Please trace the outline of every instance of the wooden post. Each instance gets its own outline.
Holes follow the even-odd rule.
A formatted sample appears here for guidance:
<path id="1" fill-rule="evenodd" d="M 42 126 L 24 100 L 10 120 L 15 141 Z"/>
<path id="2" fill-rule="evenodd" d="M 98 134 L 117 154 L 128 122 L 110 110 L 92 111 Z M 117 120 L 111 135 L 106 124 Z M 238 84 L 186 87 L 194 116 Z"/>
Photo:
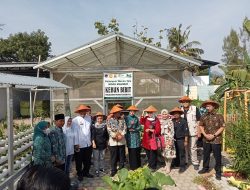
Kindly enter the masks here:
<path id="1" fill-rule="evenodd" d="M 227 122 L 227 93 L 225 90 L 224 95 L 224 121 Z M 223 132 L 223 139 L 222 150 L 225 151 L 225 129 Z"/>
<path id="2" fill-rule="evenodd" d="M 246 90 L 244 93 L 244 107 L 246 120 L 248 120 L 248 94 Z"/>
<path id="3" fill-rule="evenodd" d="M 8 86 L 7 89 L 7 121 L 8 129 L 7 127 L 8 139 L 8 168 L 9 176 L 13 175 L 14 173 L 14 145 L 13 147 L 14 142 L 13 125 L 13 88 L 12 86 Z M 13 183 L 9 185 L 8 189 L 10 190 L 14 190 L 14 181 Z"/>

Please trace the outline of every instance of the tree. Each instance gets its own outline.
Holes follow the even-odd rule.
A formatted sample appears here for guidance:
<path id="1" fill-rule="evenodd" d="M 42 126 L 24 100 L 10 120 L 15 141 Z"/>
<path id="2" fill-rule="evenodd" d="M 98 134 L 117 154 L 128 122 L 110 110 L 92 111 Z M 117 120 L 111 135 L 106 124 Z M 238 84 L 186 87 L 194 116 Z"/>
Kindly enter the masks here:
<path id="1" fill-rule="evenodd" d="M 112 18 L 107 27 L 103 22 L 97 21 L 94 23 L 95 29 L 97 29 L 98 34 L 101 35 L 107 35 L 108 33 L 115 32 L 119 32 L 119 24 L 115 18 Z"/>
<path id="2" fill-rule="evenodd" d="M 181 24 L 177 27 L 173 27 L 169 29 L 167 29 L 167 35 L 169 47 L 168 48 L 173 51 L 178 53 L 197 58 L 200 58 L 200 54 L 201 56 L 204 52 L 201 48 L 193 47 L 194 46 L 198 46 L 202 44 L 198 41 L 194 41 L 188 42 L 189 38 L 190 30 L 191 26 L 186 27 L 186 28 L 182 33 L 182 28 L 181 30 L 182 24 Z"/>
<path id="3" fill-rule="evenodd" d="M 3 62 L 34 62 L 38 61 L 38 58 L 40 54 L 41 56 L 41 61 L 43 61 L 47 59 L 50 55 L 51 49 L 51 43 L 48 41 L 49 39 L 42 30 L 38 30 L 33 32 L 32 31 L 29 35 L 27 32 L 14 34 L 13 36 L 12 34 L 6 39 L 0 39 L 0 60 Z"/>
<path id="4" fill-rule="evenodd" d="M 224 52 L 222 61 L 226 64 L 226 67 L 228 71 L 236 69 L 240 69 L 243 65 L 244 66 L 243 60 L 245 49 L 245 48 L 241 46 L 239 36 L 235 30 L 231 29 L 230 34 L 226 37 L 224 39 L 224 43 L 222 48 Z"/>
<path id="5" fill-rule="evenodd" d="M 203 49 L 192 47 L 194 46 L 201 45 L 199 41 L 194 41 L 188 42 L 190 31 L 191 26 L 187 27 L 183 33 L 181 30 L 182 25 L 180 24 L 178 28 L 174 27 L 173 27 L 169 29 L 160 29 L 158 38 L 159 40 L 158 42 L 154 42 L 154 38 L 148 36 L 148 30 L 149 28 L 145 26 L 141 26 L 140 30 L 138 29 L 138 25 L 136 21 L 136 24 L 131 27 L 135 28 L 133 33 L 135 38 L 149 44 L 156 45 L 154 46 L 161 47 L 162 45 L 162 41 L 164 38 L 162 33 L 167 32 L 167 39 L 166 39 L 169 45 L 168 45 L 170 50 L 181 54 L 198 58 L 200 58 L 200 55 L 204 53 Z M 119 30 L 119 24 L 116 19 L 112 18 L 107 27 L 103 22 L 97 21 L 94 23 L 95 27 L 96 28 L 99 35 L 105 35 L 111 32 L 118 32 Z"/>

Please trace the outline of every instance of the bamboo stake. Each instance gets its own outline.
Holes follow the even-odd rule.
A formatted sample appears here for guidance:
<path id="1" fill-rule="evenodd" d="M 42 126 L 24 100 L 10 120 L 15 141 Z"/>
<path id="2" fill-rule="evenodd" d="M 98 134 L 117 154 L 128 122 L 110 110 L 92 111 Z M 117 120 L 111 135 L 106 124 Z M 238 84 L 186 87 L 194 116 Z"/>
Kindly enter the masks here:
<path id="1" fill-rule="evenodd" d="M 227 120 L 227 93 L 225 90 L 224 95 L 224 122 L 228 121 Z M 223 141 L 222 144 L 223 142 L 222 146 L 222 150 L 225 151 L 225 129 L 223 132 Z"/>

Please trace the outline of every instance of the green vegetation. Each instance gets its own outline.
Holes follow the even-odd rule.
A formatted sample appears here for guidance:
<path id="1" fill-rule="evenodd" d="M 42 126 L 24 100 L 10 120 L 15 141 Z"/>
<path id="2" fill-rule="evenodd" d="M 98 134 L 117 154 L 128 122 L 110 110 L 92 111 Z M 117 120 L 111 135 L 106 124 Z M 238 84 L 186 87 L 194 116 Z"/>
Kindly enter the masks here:
<path id="1" fill-rule="evenodd" d="M 147 188 L 156 188 L 160 190 L 161 190 L 164 185 L 171 185 L 171 186 L 175 185 L 175 183 L 170 176 L 166 176 L 165 174 L 158 172 L 152 173 L 148 167 L 144 166 L 143 168 L 138 168 L 137 170 L 133 171 L 129 171 L 125 168 L 118 171 L 117 175 L 113 178 L 106 176 L 103 177 L 104 182 L 113 190 L 143 190 Z M 99 190 L 103 189 L 99 188 Z"/>
<path id="2" fill-rule="evenodd" d="M 248 177 L 249 181 L 250 179 L 250 129 L 250 125 L 249 120 L 245 120 L 244 116 L 240 118 L 235 122 L 233 122 L 229 123 L 226 132 L 226 142 L 227 148 L 231 148 L 234 152 L 233 157 L 233 168 L 238 172 Z"/>
<path id="3" fill-rule="evenodd" d="M 34 31 L 29 34 L 26 32 L 22 33 L 12 34 L 6 39 L 0 38 L 0 60 L 3 62 L 30 62 L 34 61 L 34 62 L 38 61 L 39 55 L 41 55 L 41 61 L 43 61 L 47 59 L 50 55 L 51 48 L 51 44 L 48 39 L 49 39 L 42 30 L 38 30 Z"/>

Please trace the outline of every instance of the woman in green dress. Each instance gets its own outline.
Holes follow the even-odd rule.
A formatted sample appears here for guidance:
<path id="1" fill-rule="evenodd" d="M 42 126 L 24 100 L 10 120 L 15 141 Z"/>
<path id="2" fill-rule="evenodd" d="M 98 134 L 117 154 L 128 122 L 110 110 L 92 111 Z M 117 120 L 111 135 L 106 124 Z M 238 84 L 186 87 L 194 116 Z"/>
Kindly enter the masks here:
<path id="1" fill-rule="evenodd" d="M 48 136 L 49 130 L 49 123 L 45 121 L 41 121 L 35 126 L 34 130 L 33 141 L 33 155 L 34 165 L 40 165 L 46 167 L 52 167 L 52 161 L 53 161 L 51 149 L 52 148 L 51 145 L 50 140 Z"/>
<path id="2" fill-rule="evenodd" d="M 140 154 L 141 150 L 140 145 L 141 147 L 140 132 L 141 128 L 140 126 L 138 117 L 135 114 L 135 113 L 139 109 L 132 105 L 127 109 L 129 112 L 129 114 L 125 119 L 127 127 L 126 139 L 128 148 L 129 156 L 129 161 L 130 169 L 133 170 L 134 170 L 140 167 L 141 165 L 141 161 Z"/>

